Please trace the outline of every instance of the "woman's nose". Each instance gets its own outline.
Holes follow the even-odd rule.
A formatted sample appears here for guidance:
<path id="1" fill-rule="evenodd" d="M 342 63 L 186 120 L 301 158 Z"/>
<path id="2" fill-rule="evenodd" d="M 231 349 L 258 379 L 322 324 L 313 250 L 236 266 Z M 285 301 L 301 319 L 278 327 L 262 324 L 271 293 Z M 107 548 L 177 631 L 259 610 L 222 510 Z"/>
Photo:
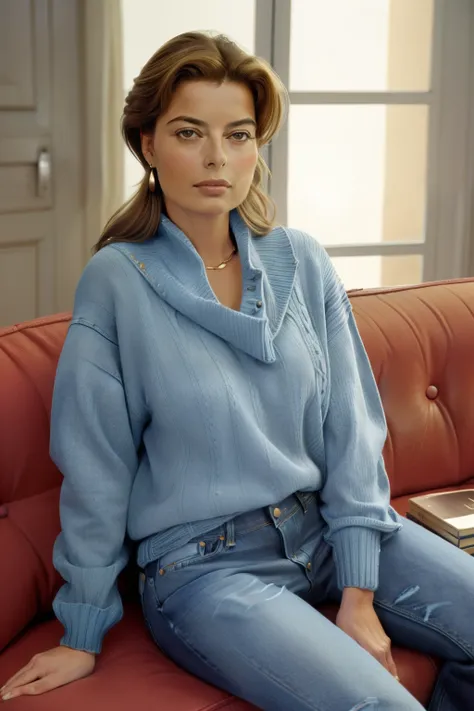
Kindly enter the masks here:
<path id="1" fill-rule="evenodd" d="M 226 155 L 221 144 L 216 142 L 216 144 L 210 146 L 205 159 L 205 163 L 207 168 L 220 168 L 226 165 L 227 159 Z"/>

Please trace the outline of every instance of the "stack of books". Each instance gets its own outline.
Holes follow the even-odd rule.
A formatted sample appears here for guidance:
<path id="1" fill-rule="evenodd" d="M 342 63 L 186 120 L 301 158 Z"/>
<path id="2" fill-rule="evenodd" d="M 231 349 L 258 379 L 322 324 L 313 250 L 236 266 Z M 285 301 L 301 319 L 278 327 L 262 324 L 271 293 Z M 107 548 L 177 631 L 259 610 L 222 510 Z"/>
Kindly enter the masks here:
<path id="1" fill-rule="evenodd" d="M 474 489 L 466 489 L 419 496 L 409 500 L 409 508 L 407 517 L 447 540 L 471 555 L 474 555 Z"/>

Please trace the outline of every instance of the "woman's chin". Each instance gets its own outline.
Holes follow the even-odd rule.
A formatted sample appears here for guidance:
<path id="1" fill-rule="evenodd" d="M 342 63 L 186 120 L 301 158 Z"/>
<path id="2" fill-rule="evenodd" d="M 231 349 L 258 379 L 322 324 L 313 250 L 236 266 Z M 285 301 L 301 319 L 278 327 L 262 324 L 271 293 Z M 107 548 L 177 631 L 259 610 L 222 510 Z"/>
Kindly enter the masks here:
<path id="1" fill-rule="evenodd" d="M 236 206 L 223 196 L 207 198 L 200 199 L 197 201 L 193 201 L 193 210 L 203 215 L 215 216 L 230 212 Z"/>

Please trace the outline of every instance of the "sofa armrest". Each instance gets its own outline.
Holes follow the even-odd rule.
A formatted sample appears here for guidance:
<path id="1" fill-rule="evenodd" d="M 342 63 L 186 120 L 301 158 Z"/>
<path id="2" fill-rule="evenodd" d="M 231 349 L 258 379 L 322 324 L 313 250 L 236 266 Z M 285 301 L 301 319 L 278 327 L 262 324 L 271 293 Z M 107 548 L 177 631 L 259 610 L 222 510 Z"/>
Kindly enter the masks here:
<path id="1" fill-rule="evenodd" d="M 38 614 L 48 612 L 61 581 L 52 564 L 52 552 L 54 541 L 60 530 L 59 515 L 59 496 L 60 486 L 37 495 L 0 506 L 0 651 L 32 621 Z"/>

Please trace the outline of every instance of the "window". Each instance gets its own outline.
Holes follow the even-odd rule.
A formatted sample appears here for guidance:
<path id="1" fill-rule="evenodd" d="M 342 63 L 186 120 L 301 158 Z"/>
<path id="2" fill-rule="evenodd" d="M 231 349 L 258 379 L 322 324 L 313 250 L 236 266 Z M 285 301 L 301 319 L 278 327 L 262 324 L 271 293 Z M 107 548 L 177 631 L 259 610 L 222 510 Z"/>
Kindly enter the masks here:
<path id="1" fill-rule="evenodd" d="M 282 222 L 308 231 L 326 247 L 347 288 L 385 286 L 466 275 L 469 243 L 471 185 L 469 140 L 472 136 L 469 108 L 472 91 L 469 72 L 474 9 L 469 0 L 331 0 L 273 0 L 272 60 L 275 68 L 290 91 L 289 121 L 271 147 L 269 159 L 273 176 L 271 188 Z M 257 21 L 257 45 L 268 30 Z"/>

